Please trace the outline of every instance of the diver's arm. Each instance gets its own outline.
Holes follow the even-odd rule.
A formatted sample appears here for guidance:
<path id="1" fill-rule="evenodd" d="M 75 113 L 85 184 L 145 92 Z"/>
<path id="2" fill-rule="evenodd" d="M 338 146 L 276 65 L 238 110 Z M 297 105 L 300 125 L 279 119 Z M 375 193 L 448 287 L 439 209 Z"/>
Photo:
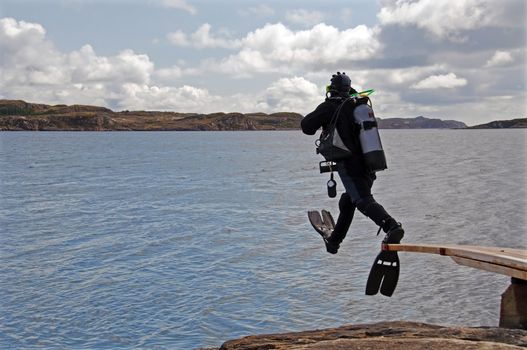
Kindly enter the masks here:
<path id="1" fill-rule="evenodd" d="M 312 112 L 308 114 L 302 119 L 301 123 L 301 127 L 303 132 L 308 135 L 314 135 L 319 128 L 323 126 L 328 124 L 329 120 L 327 119 L 330 118 L 332 114 L 332 105 L 328 102 L 323 102 Z"/>

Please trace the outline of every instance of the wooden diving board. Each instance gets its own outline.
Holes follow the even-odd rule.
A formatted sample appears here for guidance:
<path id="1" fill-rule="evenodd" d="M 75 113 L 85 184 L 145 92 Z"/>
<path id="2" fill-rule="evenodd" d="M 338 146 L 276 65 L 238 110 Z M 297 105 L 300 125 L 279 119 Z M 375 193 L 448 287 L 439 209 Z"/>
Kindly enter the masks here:
<path id="1" fill-rule="evenodd" d="M 463 245 L 438 245 L 416 244 L 388 244 L 383 246 L 383 250 L 392 251 L 425 253 L 449 256 L 458 264 L 467 266 L 505 275 L 527 281 L 527 250 L 523 249 L 475 246 Z"/>

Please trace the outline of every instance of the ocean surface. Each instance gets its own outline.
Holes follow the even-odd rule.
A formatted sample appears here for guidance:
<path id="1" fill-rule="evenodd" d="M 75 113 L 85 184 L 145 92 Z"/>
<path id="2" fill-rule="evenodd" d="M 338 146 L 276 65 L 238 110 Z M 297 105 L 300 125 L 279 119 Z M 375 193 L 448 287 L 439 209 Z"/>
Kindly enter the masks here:
<path id="1" fill-rule="evenodd" d="M 308 223 L 306 210 L 327 208 L 337 215 L 337 199 L 327 198 L 325 186 L 329 176 L 318 172 L 319 157 L 314 152 L 314 137 L 302 135 L 300 131 L 268 132 L 0 132 L 0 349 L 190 349 L 220 345 L 223 341 L 251 334 L 293 331 L 390 320 L 408 320 L 446 325 L 497 326 L 501 294 L 509 284 L 509 277 L 457 265 L 447 257 L 401 252 L 401 277 L 393 298 L 363 294 L 368 273 L 382 239 L 373 223 L 359 213 L 337 256 L 326 253 L 321 239 Z M 373 189 L 375 198 L 406 228 L 405 243 L 444 243 L 527 248 L 527 164 L 527 130 L 381 130 L 390 169 L 379 174 Z"/>

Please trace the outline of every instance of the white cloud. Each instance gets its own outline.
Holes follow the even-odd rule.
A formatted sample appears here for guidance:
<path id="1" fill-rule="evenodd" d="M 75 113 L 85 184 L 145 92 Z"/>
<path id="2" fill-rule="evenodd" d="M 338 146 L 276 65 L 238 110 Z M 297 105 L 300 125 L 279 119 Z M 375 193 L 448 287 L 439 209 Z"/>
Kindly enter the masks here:
<path id="1" fill-rule="evenodd" d="M 17 21 L 13 18 L 0 18 L 0 43 L 4 50 L 15 51 L 19 49 L 19 47 L 27 46 L 32 44 L 41 42 L 44 38 L 46 33 L 44 28 L 40 24 L 34 23 L 30 23 L 23 21 Z"/>
<path id="2" fill-rule="evenodd" d="M 363 82 L 365 81 L 374 82 L 376 85 L 381 84 L 385 86 L 388 85 L 404 89 L 408 87 L 410 83 L 423 79 L 428 76 L 437 74 L 446 70 L 446 66 L 442 64 L 434 64 L 436 65 L 424 66 L 414 66 L 403 68 L 377 69 L 373 70 L 361 70 L 347 73 L 352 77 L 352 82 L 358 79 Z"/>
<path id="3" fill-rule="evenodd" d="M 188 12 L 193 15 L 194 15 L 198 12 L 197 11 L 195 7 L 189 4 L 184 0 L 163 0 L 162 3 L 163 6 L 173 8 L 180 9 Z"/>
<path id="4" fill-rule="evenodd" d="M 413 103 L 402 99 L 400 91 L 393 91 L 381 89 L 376 89 L 375 93 L 371 96 L 376 115 L 381 118 L 402 117 L 414 117 L 421 115 L 429 116 L 430 113 L 437 112 L 438 108 L 435 106 L 425 105 Z"/>
<path id="5" fill-rule="evenodd" d="M 255 93 L 236 93 L 228 97 L 222 98 L 215 106 L 216 110 L 232 111 L 236 111 L 244 113 L 257 112 L 273 113 L 278 112 L 294 112 L 306 114 L 314 109 L 325 97 L 323 88 L 304 78 L 305 77 L 293 76 L 295 77 L 281 78 L 271 83 L 267 88 Z"/>
<path id="6" fill-rule="evenodd" d="M 238 41 L 223 38 L 215 37 L 210 33 L 211 26 L 207 23 L 205 23 L 191 36 L 193 45 L 199 48 L 212 48 L 216 47 L 225 48 L 231 48 L 235 47 L 239 45 Z"/>
<path id="7" fill-rule="evenodd" d="M 494 21 L 496 14 L 496 4 L 488 0 L 463 0 L 449 1 L 427 0 L 409 1 L 411 0 L 399 0 L 391 4 L 382 7 L 378 14 L 378 18 L 383 25 L 397 24 L 405 26 L 409 25 L 413 25 L 426 30 L 441 38 L 459 39 L 460 32 L 464 30 L 470 30 L 486 26 L 490 24 Z"/>
<path id="8" fill-rule="evenodd" d="M 375 69 L 361 68 L 350 69 L 345 71 L 350 78 L 352 87 L 358 90 L 375 89 L 376 91 L 375 96 L 377 96 L 379 91 L 405 91 L 413 84 L 418 81 L 422 80 L 433 75 L 441 75 L 448 67 L 440 63 L 427 66 L 414 66 L 403 68 L 379 68 Z M 335 72 L 331 70 L 319 71 L 304 75 L 312 81 L 316 81 L 322 83 L 329 83 L 330 78 Z"/>
<path id="9" fill-rule="evenodd" d="M 65 66 L 71 68 L 71 78 L 72 82 L 101 82 L 122 83 L 129 82 L 143 84 L 149 83 L 151 75 L 154 69 L 154 65 L 150 60 L 148 56 L 144 54 L 136 54 L 131 50 L 125 50 L 121 52 L 116 56 L 110 57 L 97 56 L 93 49 L 90 45 L 85 45 L 79 51 L 75 51 L 71 53 L 65 63 Z"/>
<path id="10" fill-rule="evenodd" d="M 20 21 L 19 22 L 12 18 L 2 18 L 0 21 L 0 49 L 2 59 L 0 61 L 0 68 L 3 72 L 0 76 L 0 88 L 3 85 L 8 86 L 16 84 L 28 84 L 45 85 L 63 82 L 66 78 L 61 69 L 61 63 L 64 58 L 55 48 L 53 44 L 44 37 L 46 33 L 43 27 L 39 24 Z"/>
<path id="11" fill-rule="evenodd" d="M 287 11 L 285 17 L 287 21 L 307 27 L 321 23 L 324 20 L 325 16 L 322 12 L 318 11 L 312 11 L 304 9 L 297 9 L 295 10 Z"/>
<path id="12" fill-rule="evenodd" d="M 332 26 L 321 23 L 307 30 L 294 31 L 279 23 L 277 24 L 267 24 L 263 27 L 249 33 L 239 42 L 241 47 L 239 52 L 223 60 L 217 67 L 224 72 L 233 73 L 244 76 L 257 72 L 276 72 L 289 71 L 316 67 L 317 69 L 349 64 L 353 61 L 371 58 L 380 49 L 380 44 L 377 39 L 377 30 L 362 25 L 342 31 Z"/>
<path id="13" fill-rule="evenodd" d="M 211 24 L 205 23 L 198 28 L 194 33 L 189 36 L 181 31 L 172 32 L 167 35 L 168 40 L 173 44 L 177 46 L 189 47 L 194 47 L 199 49 L 208 48 L 234 48 L 240 45 L 239 41 L 231 39 L 218 37 L 211 34 Z"/>
<path id="14" fill-rule="evenodd" d="M 187 36 L 183 31 L 179 30 L 178 31 L 172 32 L 167 34 L 167 38 L 171 44 L 178 46 L 190 46 L 190 42 L 188 40 Z"/>
<path id="15" fill-rule="evenodd" d="M 7 87 L 12 88 L 17 85 L 62 85 L 66 84 L 110 82 L 116 84 L 127 82 L 148 83 L 154 66 L 147 55 L 135 53 L 131 50 L 125 50 L 112 57 L 97 56 L 93 49 L 90 45 L 85 45 L 79 51 L 74 51 L 69 54 L 61 54 L 45 36 L 45 30 L 38 24 L 33 23 L 19 22 L 11 18 L 0 19 L 0 50 L 3 54 L 0 63 L 3 73 L 0 79 L 0 84 Z"/>
<path id="16" fill-rule="evenodd" d="M 494 53 L 494 55 L 486 62 L 485 67 L 490 67 L 503 66 L 513 62 L 514 61 L 513 57 L 511 53 L 506 51 L 499 51 L 499 50 Z"/>
<path id="17" fill-rule="evenodd" d="M 41 25 L 19 21 L 9 18 L 0 19 L 0 51 L 2 55 L 0 62 L 0 90 L 3 98 L 19 98 L 31 101 L 41 101 L 47 103 L 92 104 L 130 109 L 137 108 L 169 109 L 199 111 L 210 105 L 212 109 L 219 97 L 213 96 L 206 90 L 186 85 L 180 87 L 152 85 L 152 77 L 165 81 L 179 78 L 184 71 L 177 66 L 156 70 L 148 55 L 136 53 L 128 48 L 113 56 L 98 56 L 91 45 L 84 45 L 79 49 L 66 54 L 59 52 L 45 36 L 45 31 Z"/>
<path id="18" fill-rule="evenodd" d="M 263 4 L 259 4 L 259 5 L 239 10 L 240 15 L 245 16 L 252 15 L 264 17 L 265 16 L 270 16 L 275 14 L 275 10 L 271 7 L 269 5 Z"/>
<path id="19" fill-rule="evenodd" d="M 277 111 L 301 112 L 306 113 L 314 109 L 318 103 L 322 102 L 323 93 L 315 84 L 302 77 L 295 77 L 289 78 L 282 78 L 270 85 L 265 92 L 265 98 L 270 110 Z"/>
<path id="20" fill-rule="evenodd" d="M 444 75 L 433 75 L 426 78 L 411 86 L 411 88 L 416 89 L 426 89 L 449 88 L 453 88 L 467 85 L 467 80 L 463 78 L 459 78 L 453 73 L 449 73 Z"/>
<path id="21" fill-rule="evenodd" d="M 179 88 L 166 86 L 162 87 L 136 84 L 125 84 L 122 88 L 122 97 L 119 102 L 119 106 L 122 108 L 138 110 L 167 110 L 187 112 L 198 112 L 203 113 L 217 111 L 215 109 L 221 98 L 210 94 L 208 90 L 185 85 Z"/>
<path id="22" fill-rule="evenodd" d="M 165 81 L 169 81 L 179 79 L 183 74 L 183 70 L 179 67 L 175 65 L 171 67 L 159 69 L 154 72 L 154 75 L 161 80 Z"/>
<path id="23" fill-rule="evenodd" d="M 151 86 L 143 84 L 127 84 L 123 85 L 119 99 L 119 107 L 123 109 L 150 110 L 169 110 L 187 112 L 209 113 L 221 111 L 235 111 L 244 113 L 255 112 L 264 112 L 268 113 L 281 112 L 292 112 L 307 113 L 313 110 L 324 99 L 324 93 L 322 88 L 302 77 L 282 78 L 272 83 L 262 91 L 255 93 L 237 93 L 231 96 L 220 96 L 212 94 L 206 89 L 185 85 L 181 87 L 159 86 Z"/>
<path id="24" fill-rule="evenodd" d="M 210 24 L 205 23 L 189 36 L 181 31 L 172 32 L 167 35 L 168 40 L 175 45 L 179 46 L 199 48 L 226 48 L 231 49 L 240 48 L 237 53 L 229 56 L 219 62 L 215 59 L 207 59 L 202 61 L 202 66 L 214 71 L 218 71 L 229 74 L 233 73 L 240 77 L 247 77 L 255 73 L 278 72 L 307 68 L 331 66 L 347 64 L 353 61 L 369 59 L 380 49 L 380 44 L 377 39 L 378 29 L 360 25 L 354 28 L 340 30 L 332 26 L 321 23 L 307 30 L 293 31 L 281 23 L 273 24 L 268 24 L 249 33 L 242 39 L 233 39 L 212 34 Z"/>
<path id="25" fill-rule="evenodd" d="M 4 55 L 0 65 L 0 90 L 7 92 L 6 98 L 21 98 L 31 101 L 41 101 L 47 103 L 72 103 L 94 104 L 123 109 L 154 109 L 205 112 L 226 111 L 230 110 L 275 112 L 280 111 L 296 111 L 307 113 L 322 100 L 324 94 L 322 88 L 300 76 L 281 78 L 257 93 L 236 93 L 232 96 L 217 96 L 204 89 L 187 85 L 181 87 L 173 86 L 175 81 L 188 74 L 196 74 L 195 67 L 183 68 L 179 65 L 156 70 L 148 55 L 125 50 L 113 56 L 98 55 L 91 45 L 84 45 L 80 49 L 67 53 L 60 53 L 46 37 L 44 28 L 38 24 L 21 22 L 11 19 L 3 19 L 0 26 L 0 49 Z M 243 39 L 227 42 L 210 33 L 210 26 L 205 25 L 185 40 L 195 40 L 196 44 L 203 47 L 231 45 L 235 42 L 244 47 L 235 56 L 245 62 L 250 73 L 255 66 L 258 71 L 272 71 L 275 64 L 281 69 L 287 70 L 302 67 L 306 65 L 335 62 L 346 59 L 347 53 L 354 52 L 357 57 L 368 57 L 374 32 L 363 25 L 344 31 L 323 24 L 306 31 L 292 31 L 279 24 L 267 26 L 249 34 Z M 362 53 L 357 48 L 368 41 L 368 49 Z M 333 52 L 325 55 L 325 50 Z"/>

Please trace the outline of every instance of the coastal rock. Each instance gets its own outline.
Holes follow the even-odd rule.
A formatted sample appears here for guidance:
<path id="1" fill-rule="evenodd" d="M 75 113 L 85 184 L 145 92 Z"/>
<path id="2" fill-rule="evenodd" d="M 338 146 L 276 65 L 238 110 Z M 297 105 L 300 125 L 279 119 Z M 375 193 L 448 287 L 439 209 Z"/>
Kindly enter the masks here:
<path id="1" fill-rule="evenodd" d="M 522 330 L 486 327 L 448 327 L 419 323 L 398 321 L 400 322 L 385 322 L 362 325 L 349 325 L 328 329 L 289 333 L 250 336 L 225 342 L 218 350 L 263 350 L 267 349 L 288 350 L 327 350 L 350 349 L 372 350 L 387 349 L 393 350 L 434 349 L 440 350 L 477 349 L 518 349 L 527 347 L 527 331 Z"/>

